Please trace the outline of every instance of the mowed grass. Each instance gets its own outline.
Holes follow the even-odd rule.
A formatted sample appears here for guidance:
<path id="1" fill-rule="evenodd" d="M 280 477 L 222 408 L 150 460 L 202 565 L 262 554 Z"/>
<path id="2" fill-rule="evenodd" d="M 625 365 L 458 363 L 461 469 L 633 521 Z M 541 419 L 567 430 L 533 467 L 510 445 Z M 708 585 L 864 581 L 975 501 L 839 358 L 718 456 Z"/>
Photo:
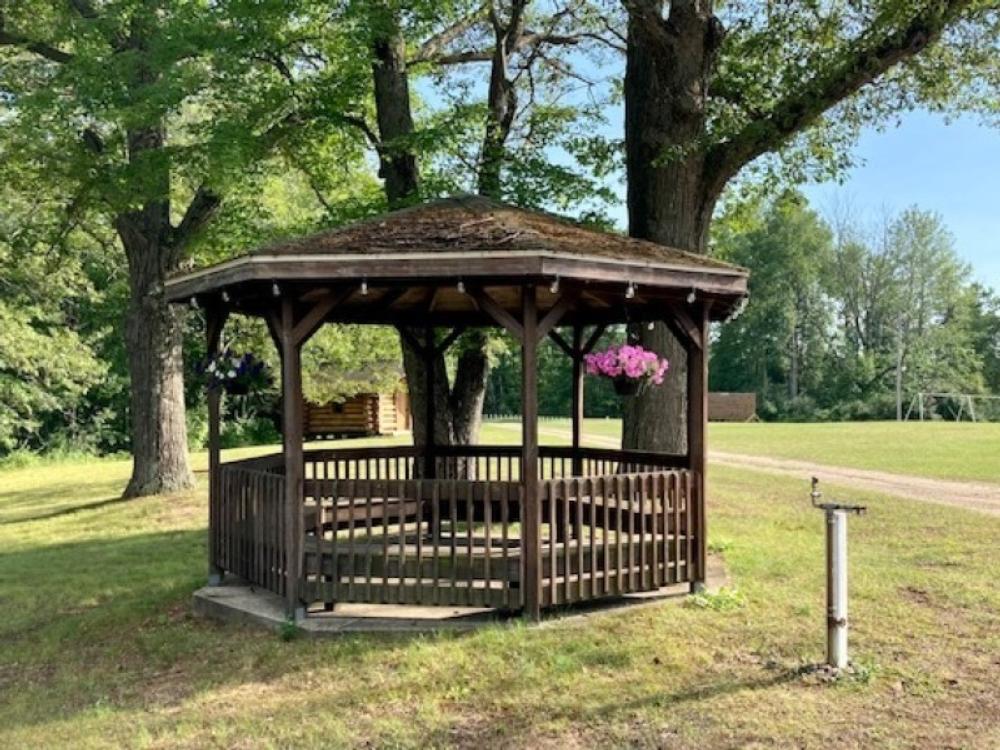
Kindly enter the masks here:
<path id="1" fill-rule="evenodd" d="M 940 422 L 853 422 L 849 423 L 711 423 L 709 431 L 709 449 L 719 451 L 800 460 L 832 465 L 944 479 L 1000 483 L 1000 423 Z M 586 419 L 584 429 L 585 442 L 602 448 L 621 439 L 621 424 L 619 420 Z M 541 441 L 556 444 L 567 443 L 570 426 L 569 420 L 545 420 L 540 424 Z M 491 426 L 504 435 L 518 435 L 513 423 Z"/>
<path id="2" fill-rule="evenodd" d="M 100 461 L 0 471 L 0 744 L 5 747 L 490 747 L 995 747 L 1000 745 L 998 671 L 1000 667 L 1000 519 L 959 510 L 855 493 L 870 506 L 869 516 L 851 521 L 852 648 L 859 674 L 835 684 L 825 684 L 801 670 L 822 657 L 824 637 L 822 521 L 797 483 L 764 474 L 720 468 L 713 471 L 709 514 L 711 547 L 724 555 L 736 591 L 703 600 L 666 603 L 582 619 L 552 620 L 543 627 L 495 626 L 472 634 L 413 637 L 354 636 L 322 641 L 281 641 L 275 634 L 200 621 L 190 616 L 190 594 L 204 582 L 206 502 L 203 485 L 195 492 L 124 502 L 114 500 L 129 471 L 126 462 Z"/>
<path id="3" fill-rule="evenodd" d="M 712 424 L 710 431 L 711 448 L 723 451 L 814 461 L 819 463 L 947 479 L 983 481 L 1000 483 L 1000 423 L 940 422 L 855 422 L 802 424 L 790 423 Z"/>

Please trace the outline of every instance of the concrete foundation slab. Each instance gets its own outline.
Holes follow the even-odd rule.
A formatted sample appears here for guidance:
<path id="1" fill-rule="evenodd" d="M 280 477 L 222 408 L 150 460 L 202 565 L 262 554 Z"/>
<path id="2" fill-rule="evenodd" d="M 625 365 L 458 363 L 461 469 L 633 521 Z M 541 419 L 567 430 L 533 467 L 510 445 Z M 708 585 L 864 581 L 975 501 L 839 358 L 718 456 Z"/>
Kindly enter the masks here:
<path id="1" fill-rule="evenodd" d="M 305 636 L 319 637 L 350 633 L 412 633 L 442 631 L 468 631 L 487 625 L 509 621 L 511 617 L 490 609 L 459 607 L 342 603 L 336 605 L 333 612 L 313 612 L 295 623 Z M 259 626 L 277 631 L 286 625 L 285 602 L 280 596 L 228 577 L 220 585 L 203 587 L 194 593 L 193 610 L 197 616 L 234 624 Z M 689 592 L 689 585 L 683 584 L 653 591 L 587 602 L 552 610 L 545 614 L 545 622 L 584 617 L 617 609 L 661 602 L 670 599 L 681 601 Z M 721 557 L 709 555 L 707 589 L 711 593 L 728 584 L 728 580 Z"/>

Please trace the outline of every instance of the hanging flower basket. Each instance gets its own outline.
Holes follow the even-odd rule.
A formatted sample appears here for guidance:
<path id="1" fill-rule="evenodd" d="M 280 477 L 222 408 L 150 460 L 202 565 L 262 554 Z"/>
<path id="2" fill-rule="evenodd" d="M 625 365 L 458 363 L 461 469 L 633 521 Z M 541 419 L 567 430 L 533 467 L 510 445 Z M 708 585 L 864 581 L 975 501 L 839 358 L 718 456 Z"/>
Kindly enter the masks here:
<path id="1" fill-rule="evenodd" d="M 587 374 L 608 378 L 612 380 L 616 393 L 622 396 L 634 396 L 650 385 L 661 385 L 670 366 L 667 360 L 653 352 L 636 345 L 625 344 L 618 346 L 614 346 L 604 351 L 592 353 L 584 356 Z"/>
<path id="2" fill-rule="evenodd" d="M 223 386 L 228 395 L 239 396 L 249 395 L 250 389 L 249 384 L 244 382 L 232 382 L 225 386 Z"/>
<path id="3" fill-rule="evenodd" d="M 254 391 L 266 388 L 270 381 L 269 371 L 265 363 L 250 354 L 237 355 L 227 349 L 216 356 L 206 360 L 198 368 L 209 390 L 221 390 L 230 395 L 237 396 L 244 396 Z"/>
<path id="4" fill-rule="evenodd" d="M 615 391 L 618 395 L 624 397 L 637 395 L 644 385 L 643 381 L 622 376 L 618 376 L 612 380 Z"/>

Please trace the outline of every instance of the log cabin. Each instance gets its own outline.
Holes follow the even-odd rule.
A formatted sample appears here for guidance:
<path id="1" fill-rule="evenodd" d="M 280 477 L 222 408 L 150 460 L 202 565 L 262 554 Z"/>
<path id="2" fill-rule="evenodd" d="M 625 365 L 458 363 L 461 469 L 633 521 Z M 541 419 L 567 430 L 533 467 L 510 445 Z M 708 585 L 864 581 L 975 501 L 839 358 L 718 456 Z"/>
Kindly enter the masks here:
<path id="1" fill-rule="evenodd" d="M 395 390 L 375 393 L 359 393 L 342 402 L 316 403 L 305 400 L 303 406 L 304 432 L 307 439 L 314 440 L 326 438 L 380 436 L 397 434 L 410 431 L 412 427 L 409 398 L 404 380 Z"/>

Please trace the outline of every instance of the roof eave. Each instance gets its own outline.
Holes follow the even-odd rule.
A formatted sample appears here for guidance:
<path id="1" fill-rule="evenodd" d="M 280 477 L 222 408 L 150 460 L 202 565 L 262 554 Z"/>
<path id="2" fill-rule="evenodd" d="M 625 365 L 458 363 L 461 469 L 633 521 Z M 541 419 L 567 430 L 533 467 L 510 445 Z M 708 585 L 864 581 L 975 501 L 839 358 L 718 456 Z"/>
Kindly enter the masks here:
<path id="1" fill-rule="evenodd" d="M 167 300 L 174 302 L 186 301 L 192 297 L 217 292 L 231 285 L 256 281 L 292 281 L 349 279 L 394 280 L 422 279 L 556 276 L 606 282 L 622 281 L 671 288 L 693 288 L 715 294 L 741 296 L 747 292 L 747 271 L 736 267 L 713 266 L 693 267 L 677 264 L 560 253 L 547 251 L 530 253 L 519 252 L 499 253 L 494 251 L 474 253 L 399 253 L 320 255 L 257 255 L 245 256 L 171 278 L 165 285 Z"/>

